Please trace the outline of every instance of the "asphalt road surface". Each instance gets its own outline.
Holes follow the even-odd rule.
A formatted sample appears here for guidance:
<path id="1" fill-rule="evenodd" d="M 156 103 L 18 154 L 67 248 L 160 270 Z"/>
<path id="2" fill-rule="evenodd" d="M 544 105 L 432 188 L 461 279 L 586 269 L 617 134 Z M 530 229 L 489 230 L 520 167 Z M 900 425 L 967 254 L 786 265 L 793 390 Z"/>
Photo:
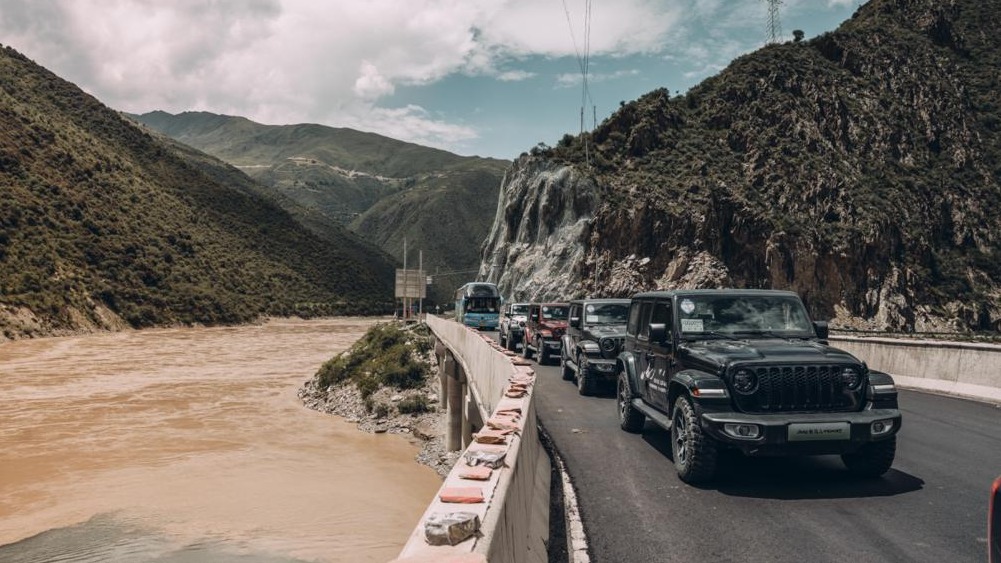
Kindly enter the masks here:
<path id="1" fill-rule="evenodd" d="M 709 485 L 691 486 L 679 481 L 672 463 L 669 434 L 649 422 L 641 435 L 625 433 L 618 426 L 613 389 L 599 397 L 581 397 L 572 383 L 561 380 L 558 366 L 537 367 L 537 415 L 567 465 L 577 493 L 592 560 L 599 563 L 705 562 L 986 562 L 987 501 L 990 484 L 1001 472 L 1001 408 L 995 405 L 903 390 L 899 397 L 903 418 L 894 467 L 880 479 L 862 480 L 848 475 L 838 456 L 783 458 L 748 458 L 736 453 L 722 456 L 719 475 Z"/>

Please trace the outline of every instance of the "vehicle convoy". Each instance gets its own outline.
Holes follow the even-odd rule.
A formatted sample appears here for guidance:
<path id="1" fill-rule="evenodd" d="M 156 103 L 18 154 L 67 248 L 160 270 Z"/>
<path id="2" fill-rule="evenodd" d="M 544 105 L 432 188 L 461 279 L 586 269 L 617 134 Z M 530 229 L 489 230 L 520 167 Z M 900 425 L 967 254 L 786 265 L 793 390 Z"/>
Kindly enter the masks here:
<path id="1" fill-rule="evenodd" d="M 617 406 L 621 429 L 640 433 L 647 418 L 670 432 L 674 465 L 681 479 L 692 484 L 712 479 L 720 448 L 735 448 L 748 455 L 806 455 L 839 454 L 851 473 L 872 477 L 883 475 L 893 463 L 901 419 L 894 380 L 887 374 L 869 370 L 865 363 L 848 353 L 828 345 L 827 322 L 812 322 L 796 293 L 770 290 L 689 290 L 640 293 L 632 297 L 623 351 L 617 359 Z"/>
<path id="2" fill-rule="evenodd" d="M 459 323 L 482 330 L 496 330 L 499 322 L 499 313 L 502 301 L 498 288 L 495 284 L 483 282 L 471 282 L 463 285 L 455 293 L 455 318 Z"/>
<path id="3" fill-rule="evenodd" d="M 523 323 L 527 320 L 527 316 L 529 308 L 529 303 L 509 303 L 503 308 L 499 323 L 499 341 L 501 345 L 512 351 L 516 350 L 518 344 L 521 342 L 524 330 Z"/>
<path id="4" fill-rule="evenodd" d="M 562 339 L 560 359 L 563 380 L 576 381 L 580 395 L 592 395 L 602 386 L 614 386 L 616 379 L 616 360 L 625 338 L 630 299 L 585 299 L 570 302 L 568 328 Z"/>
<path id="5" fill-rule="evenodd" d="M 532 303 L 529 308 L 528 316 L 524 323 L 523 344 L 522 350 L 524 358 L 531 358 L 533 353 L 538 353 L 538 364 L 543 365 L 547 364 L 554 355 L 559 354 L 561 345 L 561 338 L 566 330 L 569 308 L 569 303 Z"/>

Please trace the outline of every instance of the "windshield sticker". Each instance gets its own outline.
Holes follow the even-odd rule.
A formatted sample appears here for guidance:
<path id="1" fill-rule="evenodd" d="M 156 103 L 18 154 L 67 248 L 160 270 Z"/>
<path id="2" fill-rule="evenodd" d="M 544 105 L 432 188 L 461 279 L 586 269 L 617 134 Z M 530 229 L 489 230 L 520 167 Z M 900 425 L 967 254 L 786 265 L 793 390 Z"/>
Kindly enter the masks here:
<path id="1" fill-rule="evenodd" d="M 549 307 L 542 307 L 542 312 L 547 313 L 551 310 L 550 309 Z"/>
<path id="2" fill-rule="evenodd" d="M 681 319 L 681 332 L 704 332 L 704 324 L 702 319 L 695 318 L 697 319 Z"/>
<path id="3" fill-rule="evenodd" d="M 592 313 L 596 310 L 595 309 L 594 305 L 587 305 L 586 307 L 586 311 L 589 313 Z"/>
<path id="4" fill-rule="evenodd" d="M 689 299 L 685 299 L 680 302 L 680 307 L 683 312 L 687 314 L 692 314 L 695 310 L 696 307 L 694 302 Z"/>

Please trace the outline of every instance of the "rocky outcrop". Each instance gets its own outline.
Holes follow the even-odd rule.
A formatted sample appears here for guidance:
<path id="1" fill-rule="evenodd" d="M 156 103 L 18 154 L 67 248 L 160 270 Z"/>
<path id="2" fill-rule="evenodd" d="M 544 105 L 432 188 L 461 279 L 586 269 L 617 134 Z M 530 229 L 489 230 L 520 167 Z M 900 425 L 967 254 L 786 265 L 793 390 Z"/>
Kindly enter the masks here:
<path id="1" fill-rule="evenodd" d="M 639 290 L 702 287 L 759 287 L 797 290 L 817 318 L 833 318 L 840 326 L 923 331 L 1001 329 L 1001 215 L 1001 118 L 994 85 L 1001 82 L 1001 46 L 996 35 L 1001 1 L 872 0 L 838 30 L 806 42 L 770 46 L 736 60 L 724 71 L 677 98 L 662 88 L 622 107 L 593 132 L 516 161 L 504 185 L 494 229 L 484 249 L 483 271 L 514 298 L 554 299 L 586 295 L 624 296 Z M 582 206 L 565 213 L 566 206 L 539 213 L 549 201 L 578 201 Z"/>
<path id="2" fill-rule="evenodd" d="M 598 202 L 598 190 L 593 181 L 577 172 L 573 167 L 554 163 L 546 159 L 523 157 L 506 174 L 502 183 L 494 222 L 485 244 L 479 278 L 499 284 L 504 294 L 518 300 L 548 299 L 554 296 L 569 296 L 577 293 L 594 209 Z"/>

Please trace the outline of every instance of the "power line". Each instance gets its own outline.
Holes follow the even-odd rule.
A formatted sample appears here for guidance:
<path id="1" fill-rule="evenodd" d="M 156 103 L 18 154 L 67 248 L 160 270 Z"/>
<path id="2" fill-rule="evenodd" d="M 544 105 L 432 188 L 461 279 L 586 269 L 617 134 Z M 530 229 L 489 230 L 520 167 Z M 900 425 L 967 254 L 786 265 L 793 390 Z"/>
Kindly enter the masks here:
<path id="1" fill-rule="evenodd" d="M 570 11 L 566 0 L 562 1 L 574 50 L 581 73 L 582 81 L 580 116 L 580 135 L 584 144 L 586 163 L 590 166 L 589 141 L 584 135 L 586 124 L 586 106 L 590 103 L 593 108 L 594 117 L 592 127 L 596 127 L 596 106 L 594 106 L 589 86 L 590 44 L 592 13 L 592 0 L 585 0 L 584 13 L 584 30 L 583 55 L 577 43 Z"/>

